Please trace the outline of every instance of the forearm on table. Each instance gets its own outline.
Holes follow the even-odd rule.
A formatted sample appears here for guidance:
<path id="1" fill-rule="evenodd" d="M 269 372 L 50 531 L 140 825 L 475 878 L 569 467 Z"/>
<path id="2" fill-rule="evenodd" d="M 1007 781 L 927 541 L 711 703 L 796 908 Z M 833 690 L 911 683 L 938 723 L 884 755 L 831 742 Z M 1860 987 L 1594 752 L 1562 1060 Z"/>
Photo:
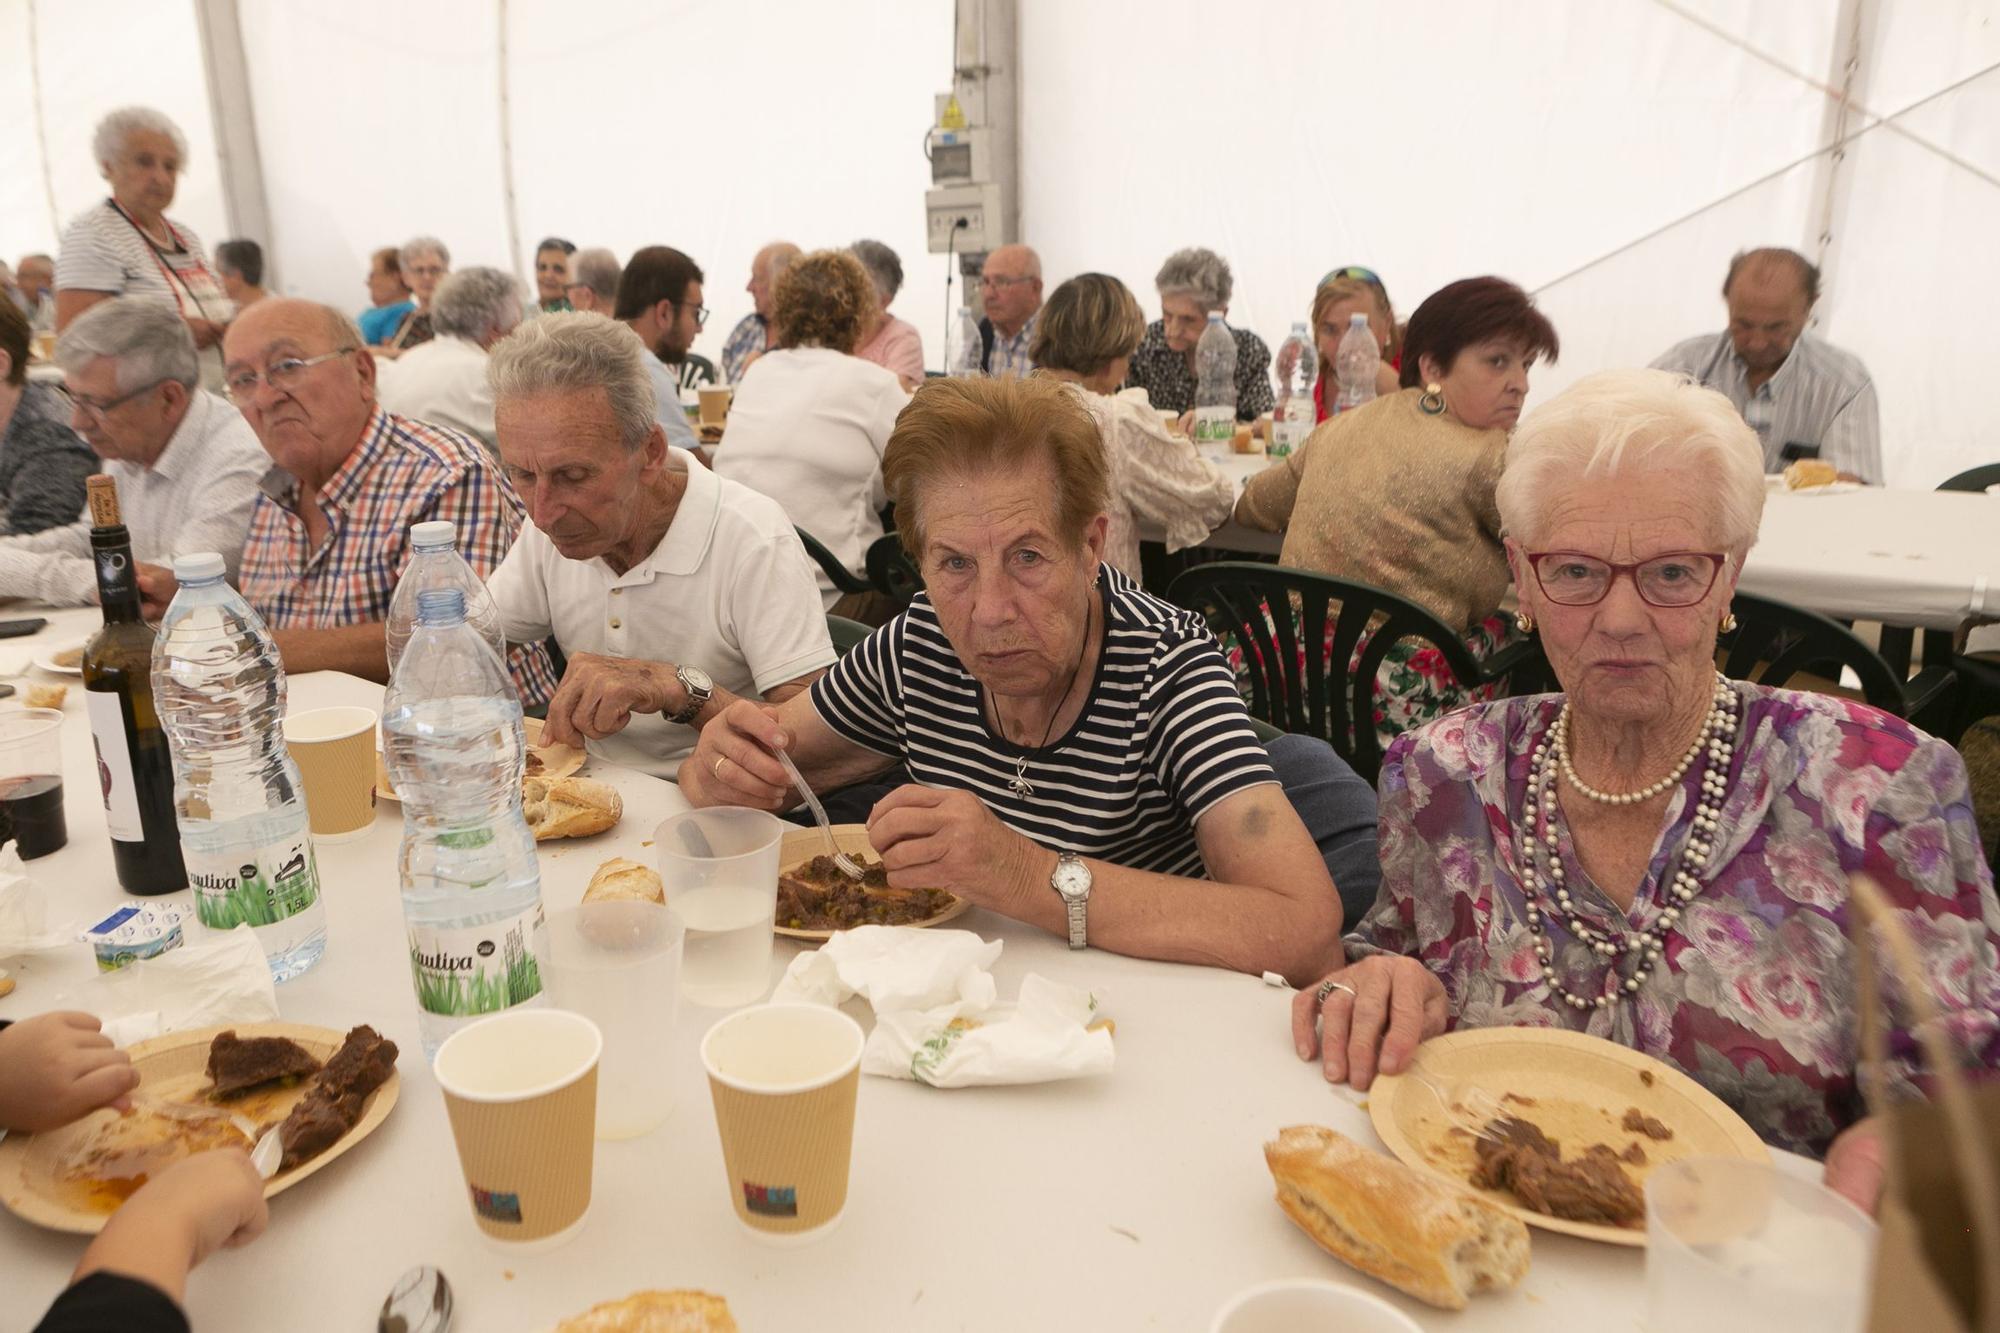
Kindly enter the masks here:
<path id="1" fill-rule="evenodd" d="M 193 1262 L 195 1242 L 182 1226 L 132 1224 L 120 1227 L 116 1215 L 88 1248 L 71 1277 L 72 1285 L 93 1273 L 102 1271 L 140 1279 L 158 1288 L 178 1304 L 184 1301 L 187 1277 Z"/>
<path id="2" fill-rule="evenodd" d="M 9 545 L 0 549 L 0 596 L 29 597 L 52 606 L 83 606 L 95 601 L 96 585 L 94 564 L 88 558 Z"/>
<path id="3" fill-rule="evenodd" d="M 381 622 L 327 629 L 281 629 L 272 633 L 288 675 L 314 671 L 340 671 L 384 684 L 388 681 L 385 628 Z"/>

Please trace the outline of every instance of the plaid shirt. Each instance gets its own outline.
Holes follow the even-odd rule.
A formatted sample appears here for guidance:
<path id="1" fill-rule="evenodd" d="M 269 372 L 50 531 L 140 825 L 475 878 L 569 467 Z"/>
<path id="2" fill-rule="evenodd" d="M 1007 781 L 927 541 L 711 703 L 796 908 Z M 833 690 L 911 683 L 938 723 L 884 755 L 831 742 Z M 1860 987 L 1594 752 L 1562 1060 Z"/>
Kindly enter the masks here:
<path id="1" fill-rule="evenodd" d="M 766 350 L 768 331 L 767 321 L 753 311 L 742 319 L 729 334 L 722 351 L 721 368 L 725 381 L 731 385 L 739 384 L 746 364 L 753 356 Z"/>
<path id="2" fill-rule="evenodd" d="M 333 628 L 386 621 L 395 587 L 410 556 L 409 529 L 415 523 L 441 518 L 456 524 L 458 550 L 483 580 L 502 562 L 525 518 L 520 500 L 477 442 L 457 432 L 377 408 L 364 429 L 359 444 L 315 498 L 330 533 L 317 550 L 308 550 L 304 524 L 297 515 L 298 482 L 282 469 L 272 468 L 261 482 L 242 559 L 240 585 L 246 598 L 272 629 Z M 508 663 L 526 706 L 545 705 L 557 681 L 541 644 L 511 647 Z"/>

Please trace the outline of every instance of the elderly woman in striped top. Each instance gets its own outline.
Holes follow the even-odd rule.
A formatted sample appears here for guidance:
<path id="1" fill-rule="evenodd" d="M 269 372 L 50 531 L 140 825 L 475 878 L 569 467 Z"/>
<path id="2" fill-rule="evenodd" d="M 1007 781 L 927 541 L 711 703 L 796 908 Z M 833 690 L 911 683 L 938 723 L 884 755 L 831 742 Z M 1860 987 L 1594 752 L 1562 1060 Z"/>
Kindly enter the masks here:
<path id="1" fill-rule="evenodd" d="M 1342 910 L 1320 837 L 1329 824 L 1310 801 L 1289 796 L 1272 764 L 1293 762 L 1258 742 L 1216 643 L 1198 617 L 1151 597 L 1103 558 L 1108 527 L 1105 460 L 1095 423 L 1070 391 L 1055 382 L 931 380 L 902 413 L 883 457 L 884 480 L 928 590 L 803 694 L 777 707 L 741 702 L 708 724 L 678 780 L 693 804 L 781 808 L 796 799 L 772 750 L 787 750 L 815 790 L 862 782 L 905 763 L 912 778 L 873 806 L 867 831 L 895 886 L 945 886 L 988 909 L 1119 953 L 1307 977 L 1338 952 Z M 1339 820 L 1372 862 L 1371 795 L 1362 783 L 1361 801 Z"/>

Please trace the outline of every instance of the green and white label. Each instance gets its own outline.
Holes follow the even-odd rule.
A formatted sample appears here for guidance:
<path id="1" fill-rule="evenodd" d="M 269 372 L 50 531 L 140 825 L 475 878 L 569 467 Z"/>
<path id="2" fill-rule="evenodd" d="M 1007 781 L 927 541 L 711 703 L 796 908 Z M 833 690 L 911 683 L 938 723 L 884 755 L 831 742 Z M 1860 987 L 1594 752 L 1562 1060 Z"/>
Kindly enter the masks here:
<path id="1" fill-rule="evenodd" d="M 219 852 L 201 852 L 183 843 L 183 858 L 196 898 L 197 917 L 204 926 L 226 931 L 244 923 L 254 927 L 270 926 L 308 909 L 318 900 L 320 889 L 311 837 L 302 832 L 246 852 L 241 848 Z"/>
<path id="2" fill-rule="evenodd" d="M 413 980 L 421 1009 L 430 1013 L 455 1017 L 496 1013 L 535 998 L 543 989 L 539 969 L 529 941 L 544 915 L 540 902 L 519 915 L 468 927 L 411 926 L 408 933 Z"/>

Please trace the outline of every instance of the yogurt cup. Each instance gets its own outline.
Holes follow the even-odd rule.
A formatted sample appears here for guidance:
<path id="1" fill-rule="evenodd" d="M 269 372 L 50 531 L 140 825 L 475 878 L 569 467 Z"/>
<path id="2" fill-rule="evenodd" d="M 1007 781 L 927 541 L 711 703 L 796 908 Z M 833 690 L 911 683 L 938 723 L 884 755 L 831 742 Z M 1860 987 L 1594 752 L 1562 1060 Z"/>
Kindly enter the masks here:
<path id="1" fill-rule="evenodd" d="M 99 972 L 115 971 L 132 962 L 158 956 L 184 943 L 182 912 L 170 905 L 126 902 L 110 915 L 78 936 L 93 946 Z"/>

